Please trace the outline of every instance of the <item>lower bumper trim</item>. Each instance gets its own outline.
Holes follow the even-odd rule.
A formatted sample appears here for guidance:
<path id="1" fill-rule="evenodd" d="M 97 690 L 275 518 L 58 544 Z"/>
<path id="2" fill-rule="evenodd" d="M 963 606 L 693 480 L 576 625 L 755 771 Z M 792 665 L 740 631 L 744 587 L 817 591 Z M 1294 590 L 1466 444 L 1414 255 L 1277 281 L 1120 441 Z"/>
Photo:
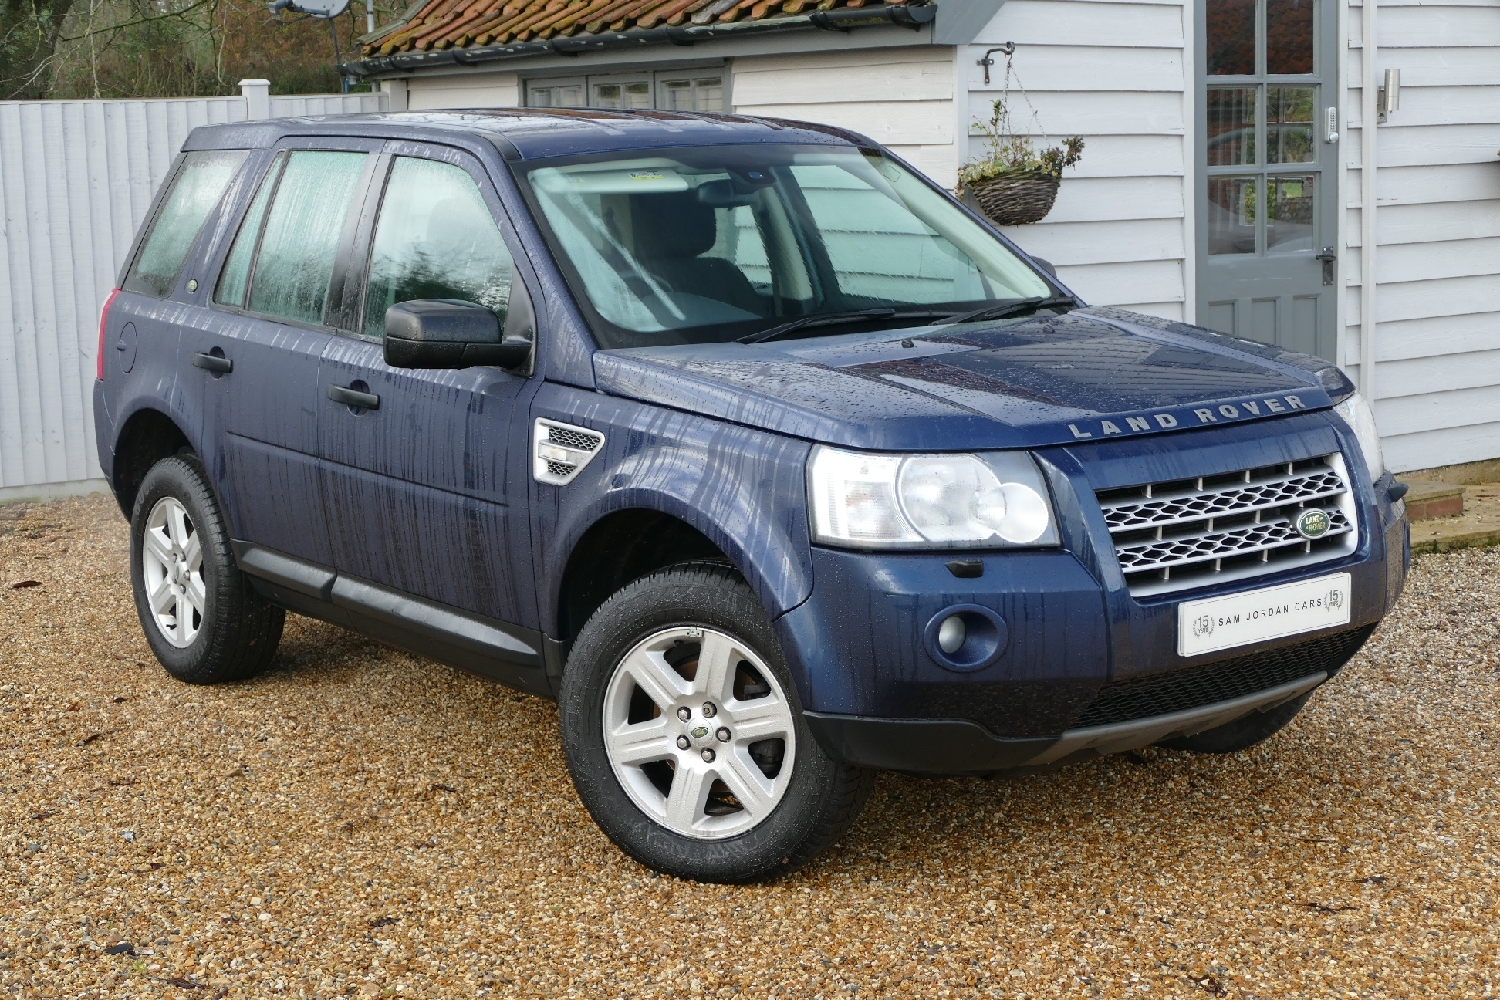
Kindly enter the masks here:
<path id="1" fill-rule="evenodd" d="M 975 722 L 959 719 L 892 719 L 809 712 L 803 713 L 815 738 L 835 757 L 849 764 L 886 770 L 935 775 L 972 775 L 1017 774 L 1050 769 L 1081 759 L 1142 748 L 1169 738 L 1192 735 L 1225 725 L 1252 712 L 1268 710 L 1316 688 L 1328 678 L 1322 671 L 1245 696 L 1174 713 L 1067 731 L 1059 736 L 1017 739 L 997 737 Z"/>

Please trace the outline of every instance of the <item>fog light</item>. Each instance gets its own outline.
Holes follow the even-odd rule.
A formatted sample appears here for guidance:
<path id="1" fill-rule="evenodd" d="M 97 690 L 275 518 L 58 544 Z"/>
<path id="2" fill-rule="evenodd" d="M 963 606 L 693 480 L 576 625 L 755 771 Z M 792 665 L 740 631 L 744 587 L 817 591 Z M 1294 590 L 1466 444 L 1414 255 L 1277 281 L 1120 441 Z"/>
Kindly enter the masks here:
<path id="1" fill-rule="evenodd" d="M 938 647 L 945 653 L 951 655 L 957 652 L 964 644 L 967 634 L 967 629 L 963 620 L 959 615 L 951 615 L 940 624 L 937 636 Z"/>
<path id="2" fill-rule="evenodd" d="M 1002 617 L 992 609 L 976 604 L 957 604 L 944 608 L 931 616 L 922 630 L 922 644 L 928 656 L 945 669 L 965 672 L 979 670 L 991 665 L 1003 654 L 1008 642 L 1008 629 Z"/>

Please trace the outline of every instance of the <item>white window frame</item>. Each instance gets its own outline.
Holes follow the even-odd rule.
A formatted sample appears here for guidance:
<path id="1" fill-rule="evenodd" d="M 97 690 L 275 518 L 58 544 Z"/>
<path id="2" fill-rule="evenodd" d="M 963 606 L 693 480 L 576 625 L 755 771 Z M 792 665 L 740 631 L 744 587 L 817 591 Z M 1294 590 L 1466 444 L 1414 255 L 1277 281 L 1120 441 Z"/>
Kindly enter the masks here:
<path id="1" fill-rule="evenodd" d="M 578 86 L 584 95 L 585 102 L 588 98 L 588 78 L 581 76 L 572 76 L 568 77 L 545 77 L 525 81 L 524 91 L 525 103 L 529 107 L 536 107 L 533 96 L 536 89 L 569 86 Z"/>
<path id="2" fill-rule="evenodd" d="M 722 113 L 731 113 L 733 109 L 730 91 L 730 76 L 728 63 L 662 69 L 603 67 L 601 72 L 584 75 L 560 76 L 540 76 L 524 80 L 523 91 L 526 106 L 534 108 L 533 97 L 535 90 L 544 87 L 579 86 L 582 90 L 587 107 L 598 107 L 593 102 L 595 85 L 612 84 L 649 83 L 651 92 L 651 108 L 659 110 L 665 103 L 662 98 L 664 86 L 667 81 L 686 79 L 694 82 L 694 103 L 697 103 L 697 84 L 702 80 L 719 78 L 722 95 Z"/>

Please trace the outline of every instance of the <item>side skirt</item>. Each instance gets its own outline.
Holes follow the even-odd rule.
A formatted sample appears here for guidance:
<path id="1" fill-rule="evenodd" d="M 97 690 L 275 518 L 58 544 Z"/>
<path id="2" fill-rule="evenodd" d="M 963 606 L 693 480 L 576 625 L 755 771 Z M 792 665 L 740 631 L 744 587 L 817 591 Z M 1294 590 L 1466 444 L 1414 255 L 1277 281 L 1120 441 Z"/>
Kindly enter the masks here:
<path id="1" fill-rule="evenodd" d="M 289 610 L 345 627 L 396 647 L 549 699 L 556 697 L 547 666 L 549 650 L 543 633 L 433 602 L 363 580 L 338 574 L 335 570 L 251 543 L 231 541 L 238 565 L 262 595 Z"/>

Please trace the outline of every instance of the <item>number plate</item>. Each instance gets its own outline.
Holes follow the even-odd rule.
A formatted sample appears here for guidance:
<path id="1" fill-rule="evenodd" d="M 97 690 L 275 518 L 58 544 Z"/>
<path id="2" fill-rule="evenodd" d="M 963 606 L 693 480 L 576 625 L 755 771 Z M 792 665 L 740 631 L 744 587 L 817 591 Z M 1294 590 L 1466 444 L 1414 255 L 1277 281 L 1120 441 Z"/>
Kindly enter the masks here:
<path id="1" fill-rule="evenodd" d="M 1346 624 L 1350 621 L 1351 577 L 1346 572 L 1235 595 L 1185 602 L 1178 606 L 1178 654 L 1186 657 Z"/>

